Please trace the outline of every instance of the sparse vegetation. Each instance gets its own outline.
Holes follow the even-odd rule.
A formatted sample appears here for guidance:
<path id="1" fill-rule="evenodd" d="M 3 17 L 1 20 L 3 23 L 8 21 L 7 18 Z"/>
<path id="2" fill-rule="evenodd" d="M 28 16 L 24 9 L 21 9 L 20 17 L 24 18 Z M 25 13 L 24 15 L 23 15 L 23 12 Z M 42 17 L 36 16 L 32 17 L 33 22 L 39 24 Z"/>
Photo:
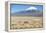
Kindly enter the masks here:
<path id="1" fill-rule="evenodd" d="M 35 17 L 29 16 L 31 17 L 27 17 L 19 16 L 21 17 L 15 16 L 11 16 L 11 29 L 24 29 L 35 28 L 42 28 L 43 26 L 43 24 L 42 17 Z M 24 22 L 27 21 L 27 23 Z"/>

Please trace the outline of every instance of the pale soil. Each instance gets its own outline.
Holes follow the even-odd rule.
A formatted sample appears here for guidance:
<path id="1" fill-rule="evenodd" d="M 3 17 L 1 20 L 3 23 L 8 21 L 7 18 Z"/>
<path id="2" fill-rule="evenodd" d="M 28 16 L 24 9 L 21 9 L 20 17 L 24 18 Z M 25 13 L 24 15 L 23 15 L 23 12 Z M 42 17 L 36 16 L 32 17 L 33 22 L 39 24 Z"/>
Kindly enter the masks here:
<path id="1" fill-rule="evenodd" d="M 32 16 L 28 17 L 30 16 L 26 17 L 22 16 L 23 17 L 19 16 L 20 17 L 16 16 L 12 16 L 11 19 L 11 26 L 10 24 L 12 30 L 13 29 L 21 29 L 28 28 L 26 29 L 31 28 L 42 28 L 43 26 L 43 24 L 42 17 L 30 17 Z"/>

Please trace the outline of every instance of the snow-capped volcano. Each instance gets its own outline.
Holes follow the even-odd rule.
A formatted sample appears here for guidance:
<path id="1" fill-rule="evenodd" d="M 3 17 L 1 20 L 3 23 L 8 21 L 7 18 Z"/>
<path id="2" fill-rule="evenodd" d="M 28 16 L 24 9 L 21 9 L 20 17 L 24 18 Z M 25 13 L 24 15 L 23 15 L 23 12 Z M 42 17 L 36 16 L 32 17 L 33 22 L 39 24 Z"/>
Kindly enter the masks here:
<path id="1" fill-rule="evenodd" d="M 36 7 L 30 7 L 26 9 L 18 12 L 15 12 L 11 15 L 16 16 L 14 15 L 25 16 L 42 16 L 42 12 L 39 11 L 39 9 L 38 11 Z"/>
<path id="2" fill-rule="evenodd" d="M 32 6 L 32 7 L 27 8 L 26 10 L 37 10 L 37 8 Z"/>

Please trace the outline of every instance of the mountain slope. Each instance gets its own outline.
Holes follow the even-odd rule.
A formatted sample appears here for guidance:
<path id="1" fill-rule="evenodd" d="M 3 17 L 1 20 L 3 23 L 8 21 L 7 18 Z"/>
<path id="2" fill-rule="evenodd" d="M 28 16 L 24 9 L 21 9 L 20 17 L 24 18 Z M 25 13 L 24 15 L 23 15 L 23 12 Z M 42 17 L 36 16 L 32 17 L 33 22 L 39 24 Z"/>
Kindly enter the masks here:
<path id="1" fill-rule="evenodd" d="M 15 12 L 10 15 L 15 16 L 43 16 L 42 13 L 42 11 L 34 10 L 23 10 L 25 11 Z"/>

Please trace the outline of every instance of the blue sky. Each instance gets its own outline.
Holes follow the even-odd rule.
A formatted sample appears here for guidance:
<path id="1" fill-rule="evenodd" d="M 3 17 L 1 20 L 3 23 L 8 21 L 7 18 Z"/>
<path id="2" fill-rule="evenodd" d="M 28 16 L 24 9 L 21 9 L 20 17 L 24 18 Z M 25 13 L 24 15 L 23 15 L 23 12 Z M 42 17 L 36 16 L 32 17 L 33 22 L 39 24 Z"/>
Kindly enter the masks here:
<path id="1" fill-rule="evenodd" d="M 38 8 L 36 9 L 42 11 L 43 10 L 43 6 L 41 5 L 37 5 L 25 4 L 11 4 L 11 13 L 22 11 L 31 7 L 36 8 Z"/>

